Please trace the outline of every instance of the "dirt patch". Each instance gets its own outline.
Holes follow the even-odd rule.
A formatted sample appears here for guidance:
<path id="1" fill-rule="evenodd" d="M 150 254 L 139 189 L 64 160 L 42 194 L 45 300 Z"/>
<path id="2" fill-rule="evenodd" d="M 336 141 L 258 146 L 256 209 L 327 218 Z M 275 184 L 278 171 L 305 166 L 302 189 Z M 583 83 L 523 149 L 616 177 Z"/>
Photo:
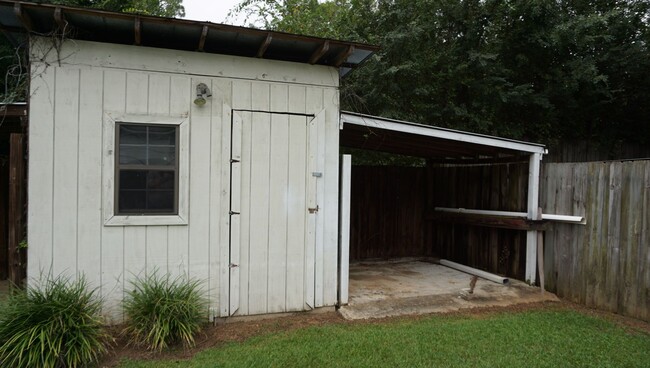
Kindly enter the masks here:
<path id="1" fill-rule="evenodd" d="M 364 325 L 373 325 L 396 321 L 416 321 L 424 318 L 428 318 L 432 315 L 403 316 L 351 321 L 343 319 L 336 311 L 325 313 L 297 313 L 292 315 L 263 320 L 228 323 L 215 326 L 209 325 L 197 338 L 197 346 L 191 349 L 178 348 L 162 353 L 155 353 L 147 352 L 140 348 L 127 346 L 126 341 L 123 337 L 118 338 L 111 354 L 104 360 L 100 366 L 105 367 L 114 367 L 124 358 L 143 360 L 148 359 L 160 359 L 180 361 L 189 359 L 202 350 L 223 345 L 232 342 L 241 342 L 256 336 L 275 333 L 281 333 L 298 329 L 333 324 Z M 622 327 L 630 333 L 637 333 L 650 334 L 650 323 L 607 312 L 592 309 L 573 303 L 562 301 L 560 302 L 541 302 L 522 304 L 517 304 L 504 307 L 484 307 L 467 309 L 439 314 L 446 317 L 461 317 L 481 319 L 504 313 L 519 313 L 529 311 L 558 311 L 573 310 L 591 316 L 603 318 L 617 325 Z M 120 328 L 115 328 L 112 332 L 117 332 Z"/>

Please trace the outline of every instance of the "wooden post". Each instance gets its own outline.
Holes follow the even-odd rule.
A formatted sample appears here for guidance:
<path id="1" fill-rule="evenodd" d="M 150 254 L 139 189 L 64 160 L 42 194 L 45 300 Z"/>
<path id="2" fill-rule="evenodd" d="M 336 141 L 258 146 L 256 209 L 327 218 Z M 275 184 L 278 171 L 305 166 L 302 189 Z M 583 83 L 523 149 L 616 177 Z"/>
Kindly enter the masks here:
<path id="1" fill-rule="evenodd" d="M 530 155 L 528 183 L 528 190 L 527 217 L 530 221 L 538 218 L 539 206 L 539 185 L 540 167 L 542 156 L 540 153 L 534 153 Z M 537 231 L 533 230 L 527 231 L 526 246 L 526 260 L 525 279 L 530 285 L 535 284 L 536 278 L 537 254 L 537 244 L 538 240 Z"/>
<path id="2" fill-rule="evenodd" d="M 10 135 L 9 181 L 8 214 L 8 246 L 9 280 L 16 285 L 22 286 L 22 282 L 25 276 L 25 266 L 21 255 L 22 251 L 19 245 L 24 238 L 24 222 L 25 204 L 24 200 L 25 196 L 25 179 L 24 134 L 14 133 Z"/>
<path id="3" fill-rule="evenodd" d="M 0 163 L 0 238 L 0 280 L 5 280 L 8 276 L 8 248 L 7 219 L 8 205 L 7 201 L 9 169 L 8 168 L 8 161 L 4 163 Z"/>
<path id="4" fill-rule="evenodd" d="M 339 290 L 338 301 L 340 305 L 344 305 L 348 304 L 349 294 L 349 263 L 350 219 L 350 206 L 351 184 L 351 155 L 342 155 L 341 163 L 340 190 L 339 242 Z"/>
<path id="5" fill-rule="evenodd" d="M 545 285 L 544 283 L 545 279 L 544 256 L 544 241 L 543 239 L 544 235 L 543 231 L 537 231 L 537 256 L 538 268 L 540 281 L 540 285 L 542 296 L 545 291 Z M 538 209 L 538 215 L 537 219 L 540 220 L 542 219 L 542 209 L 540 206 Z"/>

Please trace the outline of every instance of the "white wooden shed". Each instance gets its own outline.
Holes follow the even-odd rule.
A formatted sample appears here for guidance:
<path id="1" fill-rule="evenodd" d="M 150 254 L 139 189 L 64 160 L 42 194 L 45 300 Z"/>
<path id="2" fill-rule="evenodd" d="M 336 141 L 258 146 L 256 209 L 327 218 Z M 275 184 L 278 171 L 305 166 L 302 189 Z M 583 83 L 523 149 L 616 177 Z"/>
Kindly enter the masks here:
<path id="1" fill-rule="evenodd" d="M 337 304 L 339 149 L 339 78 L 377 49 L 373 46 L 207 23 L 0 0 L 0 20 L 18 42 L 27 30 L 31 63 L 28 195 L 28 279 L 30 283 L 49 275 L 84 275 L 105 300 L 106 314 L 118 321 L 121 317 L 120 302 L 133 277 L 157 270 L 174 276 L 185 274 L 203 281 L 213 317 L 299 311 Z"/>
<path id="2" fill-rule="evenodd" d="M 202 279 L 210 306 L 210 318 L 309 310 L 346 303 L 348 262 L 346 239 L 350 222 L 346 204 L 349 185 L 349 158 L 339 159 L 339 140 L 345 140 L 348 146 L 411 153 L 444 158 L 526 156 L 530 163 L 528 219 L 536 219 L 539 163 L 546 148 L 542 146 L 339 111 L 339 79 L 378 49 L 374 46 L 208 23 L 0 0 L 0 26 L 12 40 L 29 48 L 30 60 L 28 210 L 28 280 L 33 283 L 50 275 L 84 275 L 105 300 L 105 314 L 118 323 L 122 317 L 120 303 L 133 277 L 154 271 Z M 536 233 L 528 233 L 526 279 L 535 282 Z M 340 163 L 345 177 L 340 178 Z"/>

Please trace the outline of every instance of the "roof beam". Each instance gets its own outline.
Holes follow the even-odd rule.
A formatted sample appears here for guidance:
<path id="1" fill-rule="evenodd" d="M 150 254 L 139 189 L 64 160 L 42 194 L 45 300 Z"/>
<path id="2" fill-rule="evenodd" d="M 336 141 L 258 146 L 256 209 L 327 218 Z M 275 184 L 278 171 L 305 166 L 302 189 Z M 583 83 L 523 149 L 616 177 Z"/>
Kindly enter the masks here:
<path id="1" fill-rule="evenodd" d="M 202 28 L 201 36 L 200 37 L 198 47 L 198 51 L 204 51 L 205 44 L 207 36 L 209 31 L 209 27 L 206 25 L 205 24 Z"/>
<path id="2" fill-rule="evenodd" d="M 134 44 L 138 46 L 142 45 L 141 44 L 141 19 L 139 16 L 134 18 Z"/>
<path id="3" fill-rule="evenodd" d="M 529 163 L 529 155 L 513 155 L 515 156 L 491 157 L 482 157 L 470 159 L 451 159 L 441 160 L 431 159 L 427 162 L 434 165 L 436 164 L 455 165 L 481 165 L 502 164 L 506 164 Z"/>
<path id="4" fill-rule="evenodd" d="M 346 62 L 348 57 L 353 53 L 355 49 L 354 45 L 350 45 L 347 49 L 342 52 L 338 55 L 334 64 L 335 67 L 339 67 L 344 63 Z"/>
<path id="5" fill-rule="evenodd" d="M 30 31 L 34 31 L 33 24 L 33 23 L 30 16 L 26 13 L 20 3 L 15 3 L 14 8 L 14 12 L 17 17 L 20 21 L 26 30 Z"/>
<path id="6" fill-rule="evenodd" d="M 55 21 L 61 31 L 63 32 L 65 31 L 68 24 L 68 23 L 65 18 L 65 16 L 61 7 L 56 7 L 54 12 L 53 15 Z"/>
<path id="7" fill-rule="evenodd" d="M 309 64 L 314 64 L 318 62 L 324 55 L 329 49 L 329 45 L 330 45 L 329 41 L 325 41 L 311 56 L 309 62 Z"/>
<path id="8" fill-rule="evenodd" d="M 547 154 L 546 148 L 542 145 L 516 141 L 507 139 L 489 136 L 434 127 L 371 116 L 347 113 L 341 113 L 341 119 L 343 123 L 382 129 L 393 131 L 437 138 L 503 149 L 532 153 Z"/>
<path id="9" fill-rule="evenodd" d="M 264 55 L 269 46 L 272 41 L 273 37 L 272 37 L 271 33 L 267 33 L 267 35 L 265 39 L 261 45 L 260 46 L 256 55 L 257 58 L 262 58 Z"/>

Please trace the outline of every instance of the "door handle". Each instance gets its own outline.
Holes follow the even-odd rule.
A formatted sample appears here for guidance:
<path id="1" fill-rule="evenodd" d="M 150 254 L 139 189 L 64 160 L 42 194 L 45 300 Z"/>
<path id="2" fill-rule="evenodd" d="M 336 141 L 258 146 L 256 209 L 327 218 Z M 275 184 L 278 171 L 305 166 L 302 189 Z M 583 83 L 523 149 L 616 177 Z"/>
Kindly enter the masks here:
<path id="1" fill-rule="evenodd" d="M 229 264 L 229 268 L 232 268 L 230 269 L 234 268 L 239 267 L 239 265 L 232 263 Z"/>
<path id="2" fill-rule="evenodd" d="M 308 208 L 309 213 L 312 214 L 317 213 L 319 210 L 319 206 L 317 205 L 316 207 L 312 208 Z"/>

